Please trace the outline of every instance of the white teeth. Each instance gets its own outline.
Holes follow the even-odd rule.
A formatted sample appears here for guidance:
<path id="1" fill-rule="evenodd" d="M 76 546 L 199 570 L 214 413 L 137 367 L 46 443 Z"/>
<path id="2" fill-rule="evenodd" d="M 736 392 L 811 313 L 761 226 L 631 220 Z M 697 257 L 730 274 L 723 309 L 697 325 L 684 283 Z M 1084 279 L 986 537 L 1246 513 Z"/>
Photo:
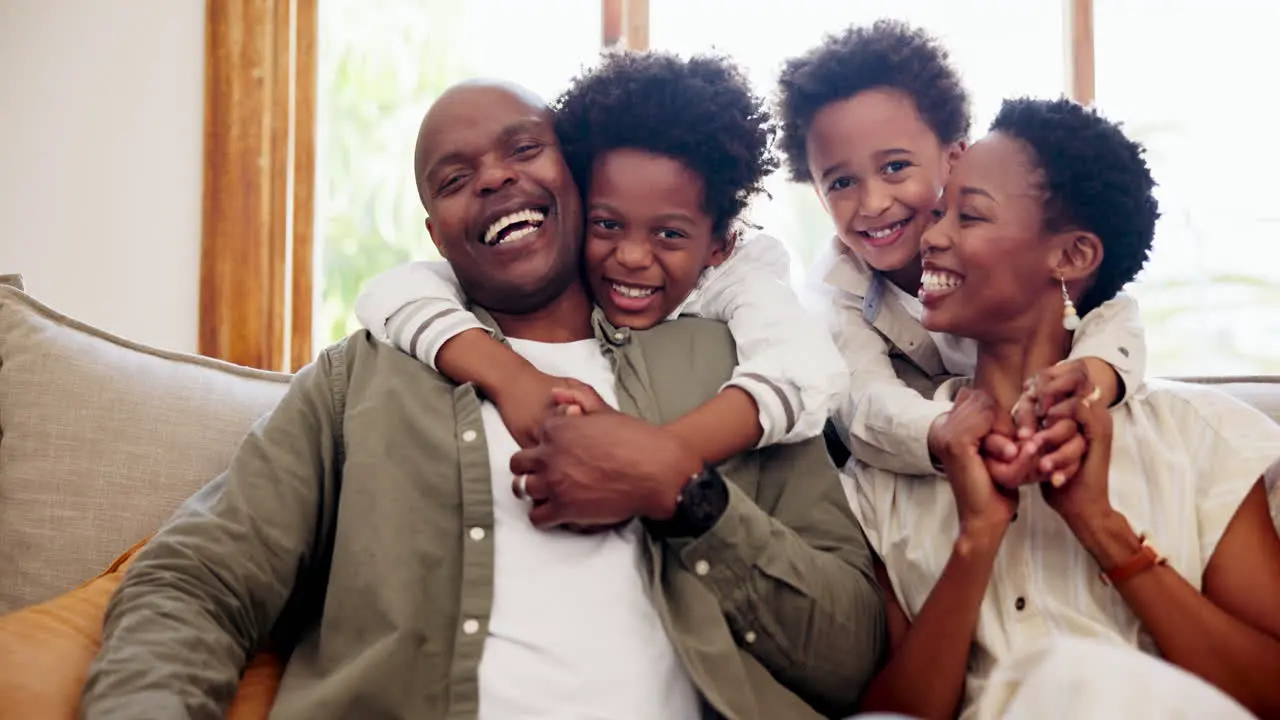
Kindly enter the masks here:
<path id="1" fill-rule="evenodd" d="M 486 231 L 484 241 L 485 245 L 494 245 L 497 237 L 501 232 L 510 226 L 519 223 L 528 223 L 531 227 L 518 230 L 503 238 L 500 244 L 510 242 L 525 236 L 536 230 L 545 221 L 545 214 L 539 210 L 531 208 L 514 212 L 504 216 L 493 222 Z"/>
<path id="2" fill-rule="evenodd" d="M 921 282 L 921 289 L 928 292 L 942 292 L 952 290 L 963 284 L 963 277 L 947 271 L 927 270 L 922 273 Z"/>
<path id="3" fill-rule="evenodd" d="M 539 229 L 534 226 L 527 226 L 511 232 L 505 236 L 495 244 L 500 245 L 516 241 L 537 231 Z"/>
<path id="4" fill-rule="evenodd" d="M 643 288 L 623 285 L 615 283 L 611 286 L 617 293 L 626 297 L 637 298 L 643 298 L 651 295 L 656 292 L 656 288 Z"/>
<path id="5" fill-rule="evenodd" d="M 882 239 L 897 231 L 903 224 L 903 222 L 899 222 L 882 229 L 864 231 L 865 234 L 874 239 Z"/>

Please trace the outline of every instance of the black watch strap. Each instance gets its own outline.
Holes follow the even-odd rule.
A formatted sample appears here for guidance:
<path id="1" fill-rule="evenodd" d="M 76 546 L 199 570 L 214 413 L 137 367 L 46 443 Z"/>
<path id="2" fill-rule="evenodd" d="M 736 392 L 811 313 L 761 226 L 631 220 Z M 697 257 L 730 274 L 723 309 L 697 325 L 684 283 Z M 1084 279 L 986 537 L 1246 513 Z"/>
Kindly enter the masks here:
<path id="1" fill-rule="evenodd" d="M 714 467 L 706 467 L 686 483 L 677 502 L 674 515 L 668 521 L 650 524 L 652 531 L 658 536 L 687 538 L 700 536 L 712 529 L 727 509 L 729 495 L 726 482 Z"/>

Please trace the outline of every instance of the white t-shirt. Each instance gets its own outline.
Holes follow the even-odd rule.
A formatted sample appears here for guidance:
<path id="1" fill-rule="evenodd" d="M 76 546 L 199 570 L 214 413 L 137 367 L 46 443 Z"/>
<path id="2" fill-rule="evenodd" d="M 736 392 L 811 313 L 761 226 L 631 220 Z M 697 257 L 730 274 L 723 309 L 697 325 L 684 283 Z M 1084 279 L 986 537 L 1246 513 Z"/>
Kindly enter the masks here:
<path id="1" fill-rule="evenodd" d="M 1246 494 L 1280 455 L 1280 427 L 1254 408 L 1211 388 L 1154 379 L 1136 390 L 1128 402 L 1113 409 L 1113 436 L 1109 482 L 1110 501 L 1137 532 L 1144 532 L 1173 569 L 1199 590 L 1203 572 Z M 1097 564 L 1033 485 L 1021 488 L 1017 515 L 1002 543 L 980 611 L 966 684 L 966 706 L 982 696 L 995 665 L 1041 647 L 1058 635 L 1089 638 L 1157 653 L 1136 615 L 1113 588 L 1099 581 Z M 910 619 L 920 612 L 951 555 L 959 521 L 949 482 L 937 477 L 911 479 L 852 461 L 843 479 L 852 508 L 888 572 L 896 598 Z M 942 384 L 935 399 L 950 401 L 969 380 L 962 378 Z M 1273 504 L 1279 497 L 1273 476 L 1267 478 Z"/>
<path id="2" fill-rule="evenodd" d="M 482 404 L 482 417 L 491 466 L 494 506 L 494 595 L 488 632 L 479 669 L 479 717 L 483 720 L 517 720 L 522 718 L 675 720 L 699 717 L 699 699 L 651 603 L 642 570 L 642 532 L 637 521 L 615 531 L 589 535 L 535 528 L 528 519 L 529 503 L 513 497 L 509 461 L 518 448 L 492 402 Z M 607 403 L 616 407 L 615 377 L 596 339 L 556 345 L 509 338 L 511 347 L 543 372 L 559 377 L 574 377 L 592 386 Z"/>

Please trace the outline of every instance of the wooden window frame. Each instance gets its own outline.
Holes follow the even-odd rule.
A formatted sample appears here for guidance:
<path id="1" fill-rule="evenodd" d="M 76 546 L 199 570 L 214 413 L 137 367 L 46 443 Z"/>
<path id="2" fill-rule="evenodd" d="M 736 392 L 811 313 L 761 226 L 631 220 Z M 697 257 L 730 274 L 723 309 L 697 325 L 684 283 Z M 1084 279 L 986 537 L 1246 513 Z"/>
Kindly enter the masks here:
<path id="1" fill-rule="evenodd" d="M 292 371 L 311 361 L 315 165 L 317 0 L 206 0 L 204 171 L 199 353 L 263 370 Z"/>
<path id="2" fill-rule="evenodd" d="M 201 265 L 199 353 L 247 366 L 292 372 L 311 361 L 315 278 L 315 167 L 318 0 L 207 0 L 203 240 Z M 1095 101 L 1093 0 L 1063 0 L 1066 15 L 1067 95 L 1085 105 Z M 649 49 L 650 0 L 602 0 L 601 46 L 641 50 Z"/>

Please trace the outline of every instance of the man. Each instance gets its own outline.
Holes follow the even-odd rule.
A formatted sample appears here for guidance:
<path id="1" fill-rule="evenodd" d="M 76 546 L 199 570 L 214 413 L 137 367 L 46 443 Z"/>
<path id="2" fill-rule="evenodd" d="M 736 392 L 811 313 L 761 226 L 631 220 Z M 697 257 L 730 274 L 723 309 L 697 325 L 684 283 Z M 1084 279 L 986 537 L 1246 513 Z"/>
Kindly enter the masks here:
<path id="1" fill-rule="evenodd" d="M 605 410 L 547 421 L 538 448 L 520 456 L 531 476 L 514 489 L 538 495 L 532 503 L 513 494 L 512 440 L 493 406 L 362 331 L 333 347 L 298 375 L 279 407 L 253 429 L 225 473 L 191 499 L 139 555 L 106 614 L 103 648 L 86 683 L 82 713 L 88 718 L 221 716 L 250 652 L 270 640 L 293 648 L 272 715 L 277 718 L 418 717 L 794 718 L 849 713 L 883 649 L 883 615 L 865 544 L 820 441 L 772 448 L 727 462 L 721 477 L 648 422 Z M 472 82 L 445 92 L 422 121 L 414 165 L 432 236 L 487 325 L 545 372 L 578 378 L 627 411 L 652 422 L 687 411 L 714 394 L 731 372 L 735 351 L 724 327 L 702 321 L 676 321 L 640 334 L 613 328 L 592 307 L 576 271 L 583 226 L 580 198 L 559 151 L 547 110 L 519 88 Z M 543 219 L 536 231 L 510 243 L 483 243 L 493 224 L 529 210 Z"/>

